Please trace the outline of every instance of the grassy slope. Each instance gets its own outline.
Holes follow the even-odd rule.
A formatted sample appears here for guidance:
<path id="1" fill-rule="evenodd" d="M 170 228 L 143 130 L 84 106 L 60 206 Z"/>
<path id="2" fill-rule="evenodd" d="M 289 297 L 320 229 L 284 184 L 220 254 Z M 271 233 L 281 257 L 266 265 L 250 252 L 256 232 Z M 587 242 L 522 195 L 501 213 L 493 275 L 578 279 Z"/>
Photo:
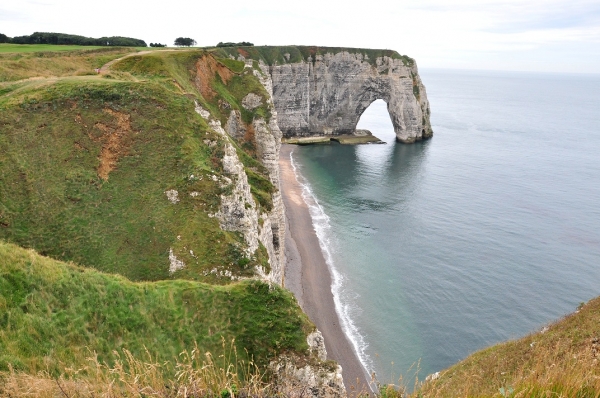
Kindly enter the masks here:
<path id="1" fill-rule="evenodd" d="M 84 51 L 49 56 L 45 53 L 21 57 L 18 53 L 0 57 L 0 70 L 8 71 L 4 78 L 10 80 L 42 74 L 39 78 L 0 85 L 0 311 L 0 371 L 12 366 L 30 373 L 44 368 L 56 375 L 70 366 L 82 366 L 92 350 L 97 352 L 101 361 L 115 361 L 114 350 L 127 349 L 137 358 L 142 358 L 146 348 L 157 361 L 172 360 L 184 349 L 192 349 L 196 341 L 201 352 L 211 351 L 217 358 L 233 338 L 241 356 L 247 351 L 261 367 L 277 354 L 285 351 L 306 352 L 305 335 L 314 328 L 288 292 L 259 282 L 230 283 L 219 271 L 231 271 L 234 276 L 253 276 L 253 266 L 267 263 L 264 247 L 247 259 L 242 234 L 222 231 L 215 216 L 224 192 L 222 162 L 224 141 L 194 110 L 194 100 L 213 111 L 213 115 L 224 122 L 232 109 L 240 109 L 247 124 L 256 116 L 268 117 L 268 109 L 264 106 L 251 113 L 241 109 L 241 99 L 251 91 L 265 98 L 266 94 L 250 70 L 243 73 L 239 62 L 215 62 L 233 74 L 224 82 L 216 75 L 208 75 L 213 96 L 204 99 L 196 84 L 196 62 L 207 54 L 202 51 L 161 52 L 124 59 L 116 70 L 102 76 L 71 76 L 77 68 L 62 68 L 72 63 L 94 68 L 123 54 L 113 50 L 96 52 Z M 258 162 L 250 141 L 234 143 L 248 170 L 258 204 L 270 207 L 265 197 L 273 190 L 264 167 Z M 114 276 L 61 263 L 1 241 L 33 248 L 46 255 L 122 276 Z M 169 274 L 170 250 L 187 266 L 173 275 Z M 177 189 L 179 202 L 171 203 L 165 193 Z M 21 65 L 24 75 L 16 75 L 15 61 Z M 200 280 L 218 285 L 203 284 L 189 280 Z"/>
<path id="2" fill-rule="evenodd" d="M 118 47 L 110 48 L 105 47 L 99 48 L 80 47 L 68 48 L 72 46 L 50 46 L 22 45 L 33 51 L 23 51 L 13 52 L 12 45 L 0 44 L 0 83 L 13 81 L 35 77 L 40 77 L 84 75 L 93 75 L 97 73 L 93 70 L 99 68 L 106 63 L 123 55 L 137 51 L 133 48 Z M 20 44 L 17 50 L 21 50 Z"/>
<path id="3" fill-rule="evenodd" d="M 239 234 L 220 230 L 217 219 L 208 216 L 217 211 L 222 188 L 212 177 L 222 175 L 220 160 L 223 144 L 194 110 L 194 99 L 218 110 L 219 95 L 207 103 L 194 87 L 190 72 L 201 51 L 186 52 L 164 52 L 156 58 L 154 54 L 129 58 L 122 62 L 132 67 L 130 72 L 119 72 L 109 78 L 89 77 L 34 81 L 6 92 L 0 98 L 0 154 L 0 238 L 37 250 L 46 255 L 126 276 L 134 280 L 156 280 L 168 278 L 170 248 L 187 266 L 174 277 L 214 282 L 227 282 L 213 271 L 230 271 L 237 276 L 250 276 L 254 265 L 265 264 L 266 254 L 260 249 L 252 259 L 245 259 L 243 238 Z M 107 129 L 114 132 L 119 129 L 119 115 L 129 118 L 129 127 L 113 152 L 116 164 L 106 180 L 100 176 L 99 169 L 103 152 L 110 144 Z M 240 154 L 257 177 L 254 182 L 257 200 L 268 207 L 268 199 L 260 199 L 273 189 L 261 164 L 240 149 Z M 231 89 L 216 81 L 215 87 L 231 98 L 234 108 L 247 92 L 258 84 L 253 76 L 245 75 L 251 84 L 234 85 L 237 78 L 230 81 Z M 165 190 L 178 190 L 180 202 L 174 205 L 168 201 Z M 139 71 L 140 60 L 147 64 L 147 71 Z M 210 148 L 207 140 L 219 143 Z M 217 116 L 227 117 L 221 111 Z"/>
<path id="4" fill-rule="evenodd" d="M 223 58 L 213 57 L 213 52 L 193 50 L 189 51 L 181 50 L 177 52 L 157 52 L 140 56 L 129 57 L 112 66 L 114 70 L 124 72 L 139 78 L 146 79 L 168 85 L 172 81 L 176 81 L 182 91 L 188 94 L 192 93 L 197 98 L 198 102 L 225 126 L 231 111 L 236 110 L 240 112 L 243 122 L 250 126 L 255 117 L 261 117 L 268 121 L 271 115 L 267 105 L 268 94 L 260 83 L 249 70 L 245 70 L 243 62 Z M 245 165 L 254 196 L 259 204 L 268 210 L 272 207 L 271 194 L 275 189 L 270 182 L 266 168 L 258 161 L 254 136 L 250 134 L 239 142 L 233 142 L 238 149 L 238 156 Z M 198 90 L 197 81 L 207 78 L 199 75 L 198 65 L 199 59 L 211 58 L 218 67 L 222 67 L 231 72 L 229 80 L 223 81 L 215 70 L 210 82 L 211 95 L 202 95 Z M 250 112 L 242 106 L 242 99 L 249 93 L 253 93 L 263 98 L 263 104 Z"/>
<path id="5" fill-rule="evenodd" d="M 551 325 L 542 332 L 535 333 L 518 340 L 496 345 L 473 354 L 459 363 L 442 372 L 437 380 L 425 384 L 415 395 L 421 397 L 479 396 L 560 397 L 600 397 L 600 370 L 598 361 L 600 360 L 600 297 L 585 304 L 576 312 Z"/>
<path id="6" fill-rule="evenodd" d="M 48 370 L 54 374 L 61 373 L 65 367 L 82 365 L 94 350 L 100 361 L 112 362 L 116 359 L 114 350 L 128 349 L 135 356 L 142 358 L 146 349 L 153 354 L 158 362 L 175 359 L 182 350 L 194 348 L 194 342 L 198 342 L 201 352 L 211 351 L 216 358 L 223 353 L 222 338 L 229 344 L 233 338 L 241 356 L 246 351 L 262 366 L 275 355 L 285 351 L 302 352 L 307 349 L 305 336 L 313 327 L 294 301 L 291 293 L 256 281 L 217 286 L 188 281 L 171 281 L 134 283 L 122 277 L 105 274 L 54 260 L 0 241 L 0 370 L 7 371 L 9 362 L 15 368 L 29 372 Z"/>

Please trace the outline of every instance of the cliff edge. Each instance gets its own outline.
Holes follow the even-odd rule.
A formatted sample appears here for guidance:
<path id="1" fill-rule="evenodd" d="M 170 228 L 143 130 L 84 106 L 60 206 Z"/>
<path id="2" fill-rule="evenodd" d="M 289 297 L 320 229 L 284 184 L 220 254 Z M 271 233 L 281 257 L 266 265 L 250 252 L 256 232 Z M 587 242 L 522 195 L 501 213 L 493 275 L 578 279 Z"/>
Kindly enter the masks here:
<path id="1" fill-rule="evenodd" d="M 270 75 L 273 85 L 273 98 L 278 117 L 278 124 L 285 138 L 320 136 L 333 136 L 353 134 L 360 117 L 370 104 L 380 98 L 386 103 L 398 142 L 410 143 L 431 137 L 433 133 L 430 121 L 430 109 L 425 88 L 419 76 L 416 62 L 411 58 L 389 50 L 323 47 L 294 46 L 290 47 L 253 47 L 218 49 L 224 55 L 237 60 L 251 59 L 260 62 L 262 70 Z"/>

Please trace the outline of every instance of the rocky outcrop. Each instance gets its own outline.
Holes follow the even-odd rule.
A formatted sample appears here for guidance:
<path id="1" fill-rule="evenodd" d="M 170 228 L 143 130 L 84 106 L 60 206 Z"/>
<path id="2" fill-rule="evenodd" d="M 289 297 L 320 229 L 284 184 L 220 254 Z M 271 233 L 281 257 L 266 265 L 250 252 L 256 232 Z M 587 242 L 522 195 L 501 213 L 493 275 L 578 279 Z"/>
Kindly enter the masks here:
<path id="1" fill-rule="evenodd" d="M 228 194 L 221 195 L 221 204 L 219 210 L 215 215 L 219 220 L 222 230 L 241 232 L 247 245 L 246 252 L 247 257 L 252 256 L 259 247 L 259 241 L 266 248 L 269 255 L 270 270 L 259 268 L 255 271 L 262 280 L 281 285 L 283 284 L 283 257 L 279 255 L 278 240 L 274 238 L 273 230 L 277 231 L 279 227 L 275 228 L 272 224 L 271 217 L 278 219 L 274 214 L 278 210 L 283 214 L 283 208 L 277 209 L 274 202 L 273 210 L 266 214 L 261 212 L 252 196 L 251 189 L 245 169 L 238 156 L 235 148 L 229 140 L 226 132 L 221 125 L 221 122 L 211 117 L 210 112 L 196 104 L 196 112 L 204 118 L 212 129 L 221 135 L 224 141 L 224 154 L 222 159 L 223 169 L 228 176 L 221 181 L 223 187 L 230 187 Z M 269 137 L 260 137 L 267 142 Z"/>
<path id="2" fill-rule="evenodd" d="M 223 170 L 230 176 L 232 187 L 230 194 L 221 196 L 221 205 L 217 216 L 224 230 L 242 232 L 248 247 L 249 256 L 259 247 L 259 241 L 266 248 L 269 258 L 270 270 L 256 270 L 262 279 L 284 286 L 284 253 L 285 219 L 282 197 L 281 199 L 278 161 L 282 135 L 277 123 L 277 114 L 272 99 L 272 84 L 269 74 L 253 69 L 251 62 L 246 65 L 246 70 L 252 70 L 269 95 L 266 103 L 271 115 L 268 121 L 261 117 L 255 117 L 252 124 L 257 157 L 268 171 L 270 181 L 276 188 L 272 195 L 273 206 L 269 211 L 259 208 L 252 197 L 250 186 L 244 167 L 238 157 L 234 146 L 226 139 L 225 144 L 225 153 L 223 159 Z M 228 136 L 238 141 L 242 141 L 247 133 L 247 127 L 242 121 L 240 111 L 232 109 L 224 129 L 219 121 L 211 117 L 210 112 L 197 105 L 196 110 L 209 124 L 211 128 L 221 134 L 224 138 Z M 242 106 L 251 111 L 263 104 L 263 97 L 250 92 L 242 100 Z"/>
<path id="3" fill-rule="evenodd" d="M 386 102 L 398 141 L 405 143 L 410 143 L 433 136 L 429 117 L 430 111 L 425 89 L 418 74 L 416 63 L 406 58 L 379 57 L 373 62 L 360 52 L 354 53 L 343 51 L 336 53 L 326 53 L 322 55 L 309 56 L 302 62 L 268 66 L 268 70 L 272 79 L 274 104 L 278 114 L 278 124 L 285 138 L 311 136 L 353 134 L 360 117 L 366 108 L 375 100 L 382 99 Z"/>
<path id="4" fill-rule="evenodd" d="M 341 366 L 334 363 L 326 361 L 326 352 L 323 337 L 319 331 L 315 331 L 306 338 L 309 346 L 309 357 L 302 357 L 286 355 L 281 356 L 275 361 L 271 362 L 269 367 L 274 377 L 274 384 L 276 392 L 282 396 L 291 397 L 311 397 L 318 398 L 325 397 L 329 398 L 346 396 L 346 390 L 343 383 Z"/>

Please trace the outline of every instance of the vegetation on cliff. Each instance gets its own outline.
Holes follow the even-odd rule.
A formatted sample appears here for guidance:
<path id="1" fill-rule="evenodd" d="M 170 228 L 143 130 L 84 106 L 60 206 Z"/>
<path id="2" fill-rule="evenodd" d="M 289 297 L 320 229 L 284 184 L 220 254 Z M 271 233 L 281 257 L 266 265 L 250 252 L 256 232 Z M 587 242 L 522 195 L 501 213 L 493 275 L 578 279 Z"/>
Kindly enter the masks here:
<path id="1" fill-rule="evenodd" d="M 332 53 L 347 52 L 351 54 L 358 54 L 362 55 L 364 60 L 374 65 L 377 58 L 386 56 L 395 59 L 399 59 L 403 61 L 405 65 L 414 65 L 414 59 L 400 54 L 394 50 L 336 47 L 302 46 L 255 46 L 251 47 L 241 46 L 237 47 L 218 47 L 218 54 L 222 54 L 223 57 L 230 56 L 237 58 L 241 55 L 245 58 L 250 58 L 257 61 L 262 59 L 267 65 L 292 63 L 306 61 L 310 58 L 315 61 L 317 56 L 322 56 L 328 53 Z"/>
<path id="2" fill-rule="evenodd" d="M 244 251 L 244 239 L 239 233 L 223 231 L 213 214 L 218 211 L 221 193 L 227 193 L 221 163 L 223 145 L 218 136 L 194 110 L 196 100 L 224 122 L 231 110 L 223 107 L 226 101 L 232 109 L 240 109 L 243 96 L 254 90 L 260 95 L 267 95 L 252 74 L 238 75 L 203 52 L 187 52 L 167 52 L 127 58 L 115 66 L 116 74 L 97 76 L 34 80 L 3 85 L 0 89 L 0 124 L 4 132 L 0 137 L 0 194 L 3 203 L 0 212 L 0 238 L 27 247 L 34 248 L 42 254 L 126 276 L 133 280 L 158 280 L 171 278 L 169 266 L 172 255 L 187 265 L 176 273 L 174 277 L 222 283 L 230 280 L 224 273 L 238 277 L 253 276 L 253 266 L 266 264 L 266 253 L 261 249 L 249 257 Z M 252 136 L 248 140 L 239 144 L 240 157 L 249 169 L 257 203 L 267 207 L 273 187 L 264 168 L 254 156 Z M 193 74 L 205 73 L 195 65 L 202 57 L 209 57 L 225 79 L 215 71 L 209 71 L 212 84 L 197 89 Z M 246 120 L 269 113 L 264 106 L 251 113 L 243 108 Z M 178 192 L 175 204 L 166 192 Z M 64 57 L 58 57 L 49 69 L 61 64 Z M 104 59 L 106 53 L 91 54 Z"/>
<path id="3" fill-rule="evenodd" d="M 79 369 L 90 365 L 88 357 L 112 369 L 127 350 L 132 357 L 146 362 L 150 359 L 158 364 L 183 360 L 179 353 L 196 349 L 203 360 L 209 351 L 225 371 L 231 359 L 235 365 L 254 363 L 262 369 L 273 357 L 286 352 L 303 353 L 308 348 L 305 336 L 314 328 L 296 304 L 289 291 L 257 281 L 249 281 L 223 286 L 209 285 L 185 280 L 135 283 L 116 275 L 110 275 L 48 258 L 10 244 L 0 242 L 0 372 L 12 370 L 35 374 L 43 370 L 52 378 L 64 374 L 66 369 Z M 166 363 L 164 372 L 174 372 Z M 134 371 L 129 364 L 125 364 L 127 371 Z M 227 361 L 217 358 L 226 355 Z M 252 367 L 251 372 L 260 372 Z"/>
<path id="4" fill-rule="evenodd" d="M 268 268 L 267 252 L 263 246 L 251 254 L 241 233 L 222 230 L 215 214 L 219 209 L 221 196 L 231 190 L 223 164 L 224 137 L 213 130 L 195 110 L 197 104 L 211 111 L 214 118 L 226 121 L 232 109 L 239 109 L 246 129 L 255 117 L 268 118 L 267 94 L 251 69 L 236 61 L 222 60 L 205 51 L 180 51 L 125 58 L 108 73 L 97 74 L 94 69 L 128 52 L 116 49 L 60 53 L 6 54 L 0 57 L 0 196 L 0 242 L 0 264 L 0 372 L 18 371 L 33 374 L 43 370 L 51 379 L 72 369 L 86 369 L 89 356 L 96 357 L 105 374 L 119 365 L 118 356 L 128 352 L 142 364 L 147 353 L 158 363 L 172 363 L 162 373 L 175 370 L 181 351 L 211 352 L 216 359 L 225 354 L 231 343 L 242 361 L 254 358 L 255 374 L 264 374 L 266 364 L 282 353 L 307 355 L 306 335 L 314 329 L 289 292 L 259 281 L 236 281 L 255 276 L 255 267 Z M 257 206 L 267 207 L 274 188 L 256 153 L 252 133 L 237 141 L 231 140 L 247 170 Z M 262 98 L 262 105 L 250 111 L 241 106 L 242 99 L 250 93 Z M 32 248 L 53 260 L 9 244 Z M 227 355 L 219 369 L 228 371 L 230 359 Z M 2 373 L 0 381 L 23 377 Z M 57 259 L 78 264 L 63 264 Z"/>

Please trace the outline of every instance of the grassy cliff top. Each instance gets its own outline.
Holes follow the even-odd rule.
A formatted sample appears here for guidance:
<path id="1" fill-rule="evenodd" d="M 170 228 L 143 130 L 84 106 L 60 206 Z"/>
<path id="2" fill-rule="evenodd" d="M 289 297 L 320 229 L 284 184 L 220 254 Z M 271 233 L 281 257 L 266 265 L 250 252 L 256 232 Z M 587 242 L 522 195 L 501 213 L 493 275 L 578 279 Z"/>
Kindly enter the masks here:
<path id="1" fill-rule="evenodd" d="M 580 397 L 600 397 L 600 368 L 598 364 L 600 357 L 600 297 L 580 305 L 577 311 L 535 333 L 529 335 L 520 339 L 498 344 L 476 352 L 457 364 L 443 371 L 433 380 L 425 383 L 413 396 L 418 397 Z"/>
<path id="2" fill-rule="evenodd" d="M 127 54 L 138 51 L 132 48 L 118 47 L 97 47 L 37 45 L 0 44 L 0 83 L 15 81 L 22 79 L 90 75 L 96 75 L 94 69 L 99 68 L 106 63 Z"/>
<path id="3" fill-rule="evenodd" d="M 143 357 L 146 350 L 158 361 L 175 360 L 180 352 L 186 349 L 191 351 L 196 343 L 201 352 L 211 352 L 215 358 L 231 347 L 233 339 L 240 358 L 253 358 L 256 363 L 263 365 L 278 354 L 289 351 L 303 353 L 308 349 L 305 336 L 315 328 L 296 304 L 291 292 L 257 281 L 242 282 L 224 286 L 218 286 L 183 280 L 135 283 L 121 276 L 107 274 L 51 259 L 0 240 L 0 372 L 9 370 L 9 363 L 13 369 L 34 373 L 43 369 L 59 375 L 65 367 L 83 366 L 90 355 L 95 351 L 100 362 L 113 363 L 117 357 L 115 351 L 126 349 L 139 358 Z"/>
<path id="4" fill-rule="evenodd" d="M 405 65 L 413 66 L 415 60 L 405 55 L 402 55 L 393 50 L 338 47 L 302 46 L 248 46 L 246 47 L 221 47 L 214 50 L 224 56 L 233 56 L 237 58 L 240 54 L 245 58 L 250 58 L 256 60 L 261 60 L 270 65 L 292 63 L 307 61 L 310 56 L 314 63 L 316 55 L 335 54 L 342 52 L 347 52 L 351 54 L 361 54 L 364 60 L 374 65 L 378 57 L 389 57 L 393 59 L 399 59 L 403 61 Z"/>

